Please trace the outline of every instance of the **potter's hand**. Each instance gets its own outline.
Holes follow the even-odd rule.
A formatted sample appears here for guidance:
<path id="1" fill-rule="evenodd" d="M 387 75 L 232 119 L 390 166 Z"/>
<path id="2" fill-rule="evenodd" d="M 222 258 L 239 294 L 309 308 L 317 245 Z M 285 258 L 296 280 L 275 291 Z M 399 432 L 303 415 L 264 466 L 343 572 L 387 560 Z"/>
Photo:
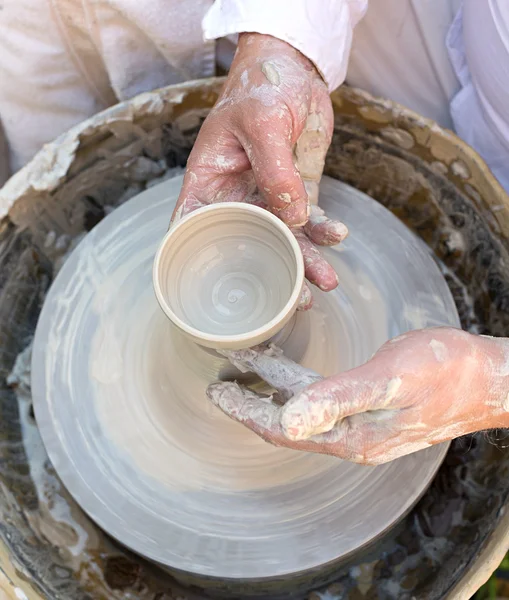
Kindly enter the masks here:
<path id="1" fill-rule="evenodd" d="M 281 393 L 283 404 L 263 398 L 253 392 L 234 383 L 217 383 L 210 386 L 207 393 L 212 402 L 232 418 L 242 423 L 271 444 L 295 449 L 332 455 L 356 462 L 373 465 L 380 464 L 440 442 L 482 429 L 508 427 L 509 420 L 509 339 L 475 336 L 452 328 L 436 328 L 408 333 L 385 344 L 366 364 L 339 375 L 324 379 L 277 354 L 275 349 L 260 348 L 229 353 L 229 358 L 236 366 L 256 373 Z"/>
<path id="2" fill-rule="evenodd" d="M 188 161 L 187 170 L 173 219 L 178 219 L 196 209 L 212 202 L 227 201 L 248 201 L 268 208 L 294 229 L 304 256 L 307 279 L 324 290 L 334 289 L 339 284 L 334 270 L 321 256 L 314 244 L 328 246 L 337 244 L 347 236 L 347 228 L 341 223 L 329 220 L 317 206 L 318 188 L 324 165 L 325 156 L 331 140 L 333 125 L 333 112 L 326 85 L 311 62 L 290 45 L 270 36 L 246 33 L 240 36 L 238 49 L 222 94 L 203 125 Z"/>

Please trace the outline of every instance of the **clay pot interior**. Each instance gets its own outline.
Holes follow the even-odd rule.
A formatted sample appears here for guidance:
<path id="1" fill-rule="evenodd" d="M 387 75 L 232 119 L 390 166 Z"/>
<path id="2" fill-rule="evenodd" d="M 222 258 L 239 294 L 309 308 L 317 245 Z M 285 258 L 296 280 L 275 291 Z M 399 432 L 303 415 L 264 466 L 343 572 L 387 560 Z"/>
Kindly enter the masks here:
<path id="1" fill-rule="evenodd" d="M 155 258 L 153 272 L 154 289 L 161 308 L 177 328 L 199 345 L 217 349 L 236 349 L 247 348 L 265 341 L 280 331 L 293 315 L 299 301 L 304 279 L 304 270 L 302 254 L 293 234 L 277 217 L 258 207 L 240 203 L 225 203 L 212 205 L 195 211 L 173 226 L 163 240 Z"/>
<path id="2" fill-rule="evenodd" d="M 13 598 L 26 596 L 37 599 L 108 600 L 117 595 L 149 600 L 202 599 L 211 595 L 197 589 L 185 589 L 165 571 L 125 550 L 84 515 L 59 481 L 42 447 L 32 410 L 29 373 L 30 345 L 46 291 L 67 253 L 107 213 L 152 184 L 181 172 L 200 126 L 221 89 L 221 80 L 208 80 L 167 88 L 108 109 L 65 135 L 30 164 L 22 177 L 10 181 L 0 192 L 0 458 L 0 504 L 3 516 L 0 534 L 0 564 Z M 333 95 L 335 122 L 333 143 L 327 159 L 326 174 L 351 184 L 383 203 L 432 248 L 453 293 L 464 328 L 476 333 L 509 335 L 509 201 L 478 156 L 448 132 L 400 106 L 370 97 L 361 91 L 344 88 Z M 365 597 L 383 600 L 396 597 L 402 600 L 471 597 L 501 560 L 508 543 L 509 454 L 506 442 L 490 432 L 454 442 L 439 473 L 417 507 L 379 547 L 335 571 L 333 583 L 325 588 L 318 576 L 309 599 L 354 600 Z M 302 581 L 275 581 L 270 589 L 258 589 L 261 596 L 273 598 L 290 584 L 297 589 Z M 229 581 L 215 584 L 218 596 L 235 595 Z"/>

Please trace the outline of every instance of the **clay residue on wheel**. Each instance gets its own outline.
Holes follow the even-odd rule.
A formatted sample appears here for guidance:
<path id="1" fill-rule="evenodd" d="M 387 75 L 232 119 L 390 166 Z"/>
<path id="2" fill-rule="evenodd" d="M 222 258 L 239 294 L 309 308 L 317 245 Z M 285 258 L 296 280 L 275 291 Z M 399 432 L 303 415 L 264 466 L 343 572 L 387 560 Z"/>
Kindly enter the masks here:
<path id="1" fill-rule="evenodd" d="M 33 443 L 26 430 L 37 431 L 33 421 L 23 421 L 29 413 L 29 398 L 18 398 L 15 384 L 5 382 L 18 356 L 30 342 L 44 295 L 58 261 L 62 260 L 61 246 L 69 245 L 85 231 L 85 218 L 91 199 L 107 212 L 177 166 L 183 167 L 200 125 L 220 89 L 221 81 L 204 81 L 150 94 L 145 105 L 139 100 L 112 108 L 85 124 L 73 141 L 68 139 L 67 154 L 56 151 L 42 158 L 0 192 L 0 325 L 0 510 L 0 565 L 12 583 L 31 598 L 73 600 L 124 598 L 193 600 L 206 597 L 197 591 L 184 591 L 166 572 L 130 554 L 99 531 L 58 485 L 41 491 L 39 479 L 31 474 Z M 509 332 L 508 202 L 483 165 L 449 133 L 388 102 L 383 102 L 345 87 L 335 95 L 336 129 L 326 168 L 328 174 L 350 183 L 388 206 L 431 246 L 447 269 L 446 274 L 466 329 L 498 335 Z M 331 583 L 311 595 L 312 599 L 351 600 L 361 597 L 416 598 L 440 599 L 469 571 L 505 511 L 509 492 L 509 456 L 506 440 L 497 449 L 483 434 L 454 442 L 439 474 L 419 505 L 381 547 L 373 548 L 338 571 L 326 573 Z M 410 150 L 381 135 L 380 128 L 389 126 L 408 131 L 416 142 Z M 57 536 L 60 526 L 45 506 L 59 505 L 68 518 L 64 536 Z M 303 581 L 277 581 L 268 592 L 271 598 L 290 584 L 303 585 Z M 465 170 L 452 174 L 450 166 L 456 159 L 466 163 L 470 177 L 464 180 Z M 121 573 L 110 570 L 119 557 L 128 557 Z M 232 589 L 226 584 L 213 583 L 223 596 Z M 317 574 L 315 585 L 322 583 L 324 574 Z M 78 556 L 73 556 L 70 548 L 78 549 L 83 548 Z M 186 580 L 197 585 L 209 582 Z"/>

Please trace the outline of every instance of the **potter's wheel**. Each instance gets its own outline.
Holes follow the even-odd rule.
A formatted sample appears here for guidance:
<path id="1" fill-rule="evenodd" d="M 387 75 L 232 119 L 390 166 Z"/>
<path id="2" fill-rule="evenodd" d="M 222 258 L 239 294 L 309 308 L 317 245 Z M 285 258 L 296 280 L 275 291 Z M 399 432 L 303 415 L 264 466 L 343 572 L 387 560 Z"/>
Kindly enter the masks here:
<path id="1" fill-rule="evenodd" d="M 407 512 L 427 487 L 444 457 L 447 445 L 433 447 L 383 466 L 369 468 L 326 457 L 271 447 L 206 401 L 205 387 L 220 376 L 232 375 L 227 363 L 210 352 L 192 345 L 175 332 L 159 308 L 152 289 L 151 274 L 153 256 L 165 232 L 182 182 L 180 176 L 148 190 L 110 214 L 87 236 L 64 265 L 49 292 L 39 321 L 33 351 L 32 388 L 37 420 L 46 448 L 58 474 L 81 506 L 104 529 L 128 547 L 160 563 L 195 574 L 225 578 L 264 578 L 305 571 L 349 555 L 379 536 Z M 409 329 L 440 325 L 459 325 L 451 294 L 426 248 L 393 215 L 367 197 L 327 177 L 322 183 L 320 204 L 332 217 L 341 219 L 350 227 L 351 237 L 339 248 L 325 251 L 340 277 L 340 288 L 327 294 L 315 291 L 315 309 L 300 314 L 279 340 L 288 355 L 324 375 L 351 368 L 367 360 L 384 341 Z"/>

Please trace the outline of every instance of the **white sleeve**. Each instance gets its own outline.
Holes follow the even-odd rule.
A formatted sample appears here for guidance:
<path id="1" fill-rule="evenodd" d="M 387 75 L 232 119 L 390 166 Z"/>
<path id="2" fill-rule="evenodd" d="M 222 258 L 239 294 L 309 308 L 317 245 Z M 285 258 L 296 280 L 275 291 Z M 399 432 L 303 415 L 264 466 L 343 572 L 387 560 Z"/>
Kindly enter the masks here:
<path id="1" fill-rule="evenodd" d="M 364 15 L 369 0 L 216 0 L 203 19 L 204 36 L 206 40 L 215 39 L 242 32 L 255 32 L 272 36 L 289 43 L 313 62 L 332 91 L 345 80 L 354 27 Z"/>
<path id="2" fill-rule="evenodd" d="M 7 142 L 3 130 L 2 124 L 0 121 L 0 188 L 2 187 L 9 177 L 10 173 L 9 162 L 9 154 Z"/>

